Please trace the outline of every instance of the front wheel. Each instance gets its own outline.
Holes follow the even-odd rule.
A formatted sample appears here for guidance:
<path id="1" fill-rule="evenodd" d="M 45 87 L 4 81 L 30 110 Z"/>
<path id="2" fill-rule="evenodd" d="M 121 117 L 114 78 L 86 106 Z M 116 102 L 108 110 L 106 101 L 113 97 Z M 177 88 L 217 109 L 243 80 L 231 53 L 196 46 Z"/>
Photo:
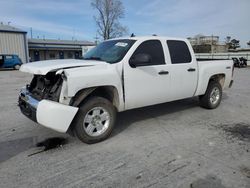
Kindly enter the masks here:
<path id="1" fill-rule="evenodd" d="M 109 137 L 113 129 L 115 123 L 116 117 L 116 110 L 112 103 L 108 100 L 104 98 L 100 97 L 93 97 L 88 100 L 88 101 L 81 105 L 78 113 L 75 120 L 74 132 L 81 141 L 86 143 L 91 144 L 99 142 Z"/>
<path id="2" fill-rule="evenodd" d="M 214 109 L 218 107 L 221 101 L 222 95 L 222 89 L 221 84 L 215 81 L 210 81 L 209 83 L 205 94 L 199 97 L 200 103 L 201 106 L 208 109 Z"/>

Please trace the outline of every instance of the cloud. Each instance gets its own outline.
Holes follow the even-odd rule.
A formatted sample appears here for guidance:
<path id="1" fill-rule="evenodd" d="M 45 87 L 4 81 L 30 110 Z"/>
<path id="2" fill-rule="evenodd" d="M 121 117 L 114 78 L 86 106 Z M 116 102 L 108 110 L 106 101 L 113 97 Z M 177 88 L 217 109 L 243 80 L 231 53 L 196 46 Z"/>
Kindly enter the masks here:
<path id="1" fill-rule="evenodd" d="M 43 1 L 37 0 L 11 0 L 5 1 L 1 0 L 1 6 L 0 8 L 2 12 L 14 14 L 12 15 L 23 13 L 21 14 L 28 15 L 32 14 L 34 15 L 39 14 L 62 15 L 68 14 L 72 15 L 76 14 L 77 15 L 87 15 L 91 13 L 90 5 L 90 1 L 88 0 L 87 1 L 77 0 L 72 1 L 68 0 L 57 0 L 59 1 L 51 0 L 41 0 Z"/>
<path id="2" fill-rule="evenodd" d="M 41 1 L 27 0 L 18 0 L 16 1 L 10 0 L 8 1 L 1 2 L 0 11 L 0 20 L 6 23 L 10 21 L 12 25 L 23 28 L 28 31 L 32 27 L 33 31 L 39 34 L 45 34 L 57 37 L 58 38 L 70 38 L 74 36 L 76 38 L 92 38 L 92 35 L 87 34 L 82 27 L 75 26 L 74 20 L 78 19 L 82 21 L 85 18 L 92 18 L 90 6 L 90 1 L 82 1 L 78 0 L 73 2 L 71 1 L 59 1 L 45 0 Z"/>
<path id="3" fill-rule="evenodd" d="M 246 41 L 250 40 L 250 25 L 248 25 L 250 1 L 248 0 L 222 0 L 218 1 L 214 0 L 206 1 L 208 0 L 157 0 L 155 1 L 144 1 L 142 6 L 138 5 L 134 10 L 133 23 L 129 24 L 134 25 L 133 29 L 139 24 L 143 23 L 144 28 L 138 27 L 138 30 L 149 33 L 155 33 L 165 35 L 186 37 L 201 33 L 208 35 L 219 35 L 221 41 L 228 35 L 240 39 L 243 46 L 245 46 Z M 152 23 L 147 25 L 146 23 Z"/>
<path id="4" fill-rule="evenodd" d="M 219 35 L 221 41 L 228 35 L 240 40 L 242 45 L 245 46 L 246 42 L 250 40 L 250 24 L 248 24 L 250 0 L 209 0 L 144 0 L 135 1 L 133 0 L 124 0 L 125 12 L 125 18 L 120 21 L 125 25 L 128 26 L 129 30 L 139 35 L 144 35 L 153 34 L 182 37 L 189 37 L 201 33 L 207 35 Z M 96 26 L 93 17 L 96 13 L 90 5 L 90 0 L 5 0 L 0 0 L 1 4 L 0 9 L 0 21 L 6 22 L 10 21 L 14 24 L 28 30 L 31 27 L 41 35 L 45 34 L 52 37 L 66 38 L 70 39 L 73 35 L 78 38 L 92 40 L 96 33 Z"/>
<path id="5" fill-rule="evenodd" d="M 70 36 L 81 37 L 81 38 L 85 35 L 84 32 L 76 32 L 72 27 L 65 25 L 58 24 L 54 22 L 37 20 L 32 18 L 27 18 L 23 17 L 19 18 L 14 17 L 12 18 L 10 17 L 6 18 L 5 16 L 5 20 L 9 19 L 12 20 L 16 20 L 12 23 L 18 26 L 20 26 L 28 30 L 32 27 L 33 30 L 46 32 L 47 33 L 55 34 L 61 36 L 65 35 L 66 36 Z"/>

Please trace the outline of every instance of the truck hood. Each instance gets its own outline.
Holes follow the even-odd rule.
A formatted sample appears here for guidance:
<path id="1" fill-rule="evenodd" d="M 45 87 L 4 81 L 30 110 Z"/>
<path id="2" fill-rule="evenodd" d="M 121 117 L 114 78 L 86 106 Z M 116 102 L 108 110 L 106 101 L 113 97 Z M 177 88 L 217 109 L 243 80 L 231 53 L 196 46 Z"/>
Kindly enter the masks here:
<path id="1" fill-rule="evenodd" d="M 24 64 L 21 66 L 20 71 L 23 72 L 40 75 L 45 75 L 49 72 L 54 71 L 61 69 L 73 68 L 80 67 L 85 67 L 101 65 L 105 64 L 107 63 L 103 61 L 87 60 L 80 60 L 72 59 L 69 59 L 65 60 L 51 60 L 41 61 Z"/>

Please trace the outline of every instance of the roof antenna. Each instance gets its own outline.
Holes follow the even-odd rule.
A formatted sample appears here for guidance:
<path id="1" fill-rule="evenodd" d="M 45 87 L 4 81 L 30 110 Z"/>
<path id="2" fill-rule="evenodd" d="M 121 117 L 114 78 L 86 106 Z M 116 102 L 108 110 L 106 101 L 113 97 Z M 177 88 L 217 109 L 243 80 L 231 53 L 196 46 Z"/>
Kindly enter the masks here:
<path id="1" fill-rule="evenodd" d="M 133 32 L 130 37 L 135 37 L 135 34 Z"/>

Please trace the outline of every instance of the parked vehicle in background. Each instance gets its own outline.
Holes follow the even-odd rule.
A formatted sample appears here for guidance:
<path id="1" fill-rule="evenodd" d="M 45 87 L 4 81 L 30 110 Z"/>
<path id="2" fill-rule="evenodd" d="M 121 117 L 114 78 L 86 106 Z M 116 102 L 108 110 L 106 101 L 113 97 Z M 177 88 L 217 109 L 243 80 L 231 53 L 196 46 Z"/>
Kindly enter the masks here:
<path id="1" fill-rule="evenodd" d="M 191 45 L 187 39 L 172 38 L 152 36 L 148 37 L 135 37 L 114 39 L 105 41 L 85 54 L 83 60 L 53 60 L 30 63 L 21 66 L 20 71 L 35 74 L 30 84 L 22 89 L 19 96 L 19 105 L 23 114 L 42 125 L 60 132 L 66 132 L 69 130 L 73 130 L 80 140 L 87 143 L 95 143 L 106 139 L 111 133 L 114 126 L 117 112 L 192 97 L 199 96 L 201 106 L 208 109 L 213 109 L 218 107 L 221 101 L 222 95 L 222 90 L 231 86 L 233 82 L 232 78 L 234 69 L 232 60 L 197 61 Z"/>
<path id="2" fill-rule="evenodd" d="M 17 56 L 19 55 L 2 54 L 0 54 L 0 68 L 12 68 L 16 70 L 17 70 L 21 67 L 22 63 L 21 59 Z"/>
<path id="3" fill-rule="evenodd" d="M 239 59 L 235 57 L 232 58 L 234 65 L 234 67 L 239 67 L 240 63 Z"/>
<path id="4" fill-rule="evenodd" d="M 247 66 L 247 59 L 243 57 L 240 57 L 239 59 L 235 57 L 232 58 L 232 59 L 234 63 L 234 66 L 240 68 L 248 67 Z"/>
<path id="5" fill-rule="evenodd" d="M 241 57 L 239 58 L 240 62 L 240 67 L 247 67 L 247 59 L 243 57 Z"/>

